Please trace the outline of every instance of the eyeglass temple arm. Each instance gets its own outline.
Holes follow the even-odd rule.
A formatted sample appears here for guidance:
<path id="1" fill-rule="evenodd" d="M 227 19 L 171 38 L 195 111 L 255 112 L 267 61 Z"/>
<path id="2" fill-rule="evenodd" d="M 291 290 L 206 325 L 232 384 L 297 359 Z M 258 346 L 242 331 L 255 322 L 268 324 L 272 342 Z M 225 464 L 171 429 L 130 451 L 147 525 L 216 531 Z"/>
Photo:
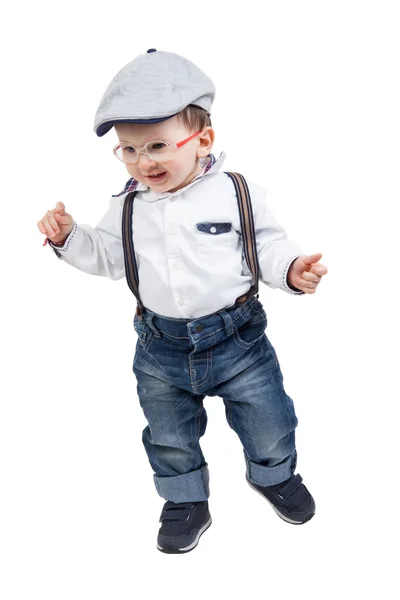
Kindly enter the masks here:
<path id="1" fill-rule="evenodd" d="M 186 139 L 176 144 L 177 149 L 178 148 L 182 146 L 191 140 L 195 137 L 199 135 L 203 131 L 198 131 Z"/>

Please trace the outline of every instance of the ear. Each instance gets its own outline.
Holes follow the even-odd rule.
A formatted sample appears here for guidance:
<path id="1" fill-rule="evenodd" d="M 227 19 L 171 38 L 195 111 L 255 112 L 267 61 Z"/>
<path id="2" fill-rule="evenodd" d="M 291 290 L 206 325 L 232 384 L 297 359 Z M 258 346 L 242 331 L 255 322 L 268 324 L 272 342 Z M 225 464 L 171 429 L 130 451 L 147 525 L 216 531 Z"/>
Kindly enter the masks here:
<path id="1" fill-rule="evenodd" d="M 215 136 L 214 130 L 210 127 L 206 127 L 198 138 L 197 158 L 202 158 L 207 157 L 210 153 L 214 142 Z"/>

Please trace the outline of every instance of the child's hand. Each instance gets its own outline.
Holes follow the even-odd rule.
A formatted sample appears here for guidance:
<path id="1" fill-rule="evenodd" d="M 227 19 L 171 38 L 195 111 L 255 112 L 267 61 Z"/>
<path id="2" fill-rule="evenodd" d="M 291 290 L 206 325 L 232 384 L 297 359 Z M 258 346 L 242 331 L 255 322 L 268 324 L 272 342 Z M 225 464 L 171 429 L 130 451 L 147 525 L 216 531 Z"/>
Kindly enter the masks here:
<path id="1" fill-rule="evenodd" d="M 46 215 L 37 223 L 39 230 L 46 235 L 52 242 L 59 243 L 65 240 L 72 230 L 74 221 L 71 215 L 65 212 L 65 205 L 59 201 L 54 209 L 47 211 Z"/>
<path id="2" fill-rule="evenodd" d="M 291 286 L 299 289 L 305 293 L 311 294 L 315 293 L 317 287 L 323 275 L 324 275 L 328 272 L 327 267 L 319 263 L 322 256 L 321 252 L 313 255 L 303 255 L 297 258 L 291 265 L 288 272 L 287 281 Z"/>

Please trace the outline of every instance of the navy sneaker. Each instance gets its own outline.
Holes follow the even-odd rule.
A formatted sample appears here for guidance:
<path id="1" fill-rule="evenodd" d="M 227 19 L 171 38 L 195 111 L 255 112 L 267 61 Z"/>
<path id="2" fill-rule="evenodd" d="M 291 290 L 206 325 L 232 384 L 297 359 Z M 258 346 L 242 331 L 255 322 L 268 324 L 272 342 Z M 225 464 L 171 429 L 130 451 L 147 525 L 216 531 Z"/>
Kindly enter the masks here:
<path id="1" fill-rule="evenodd" d="M 302 483 L 302 478 L 298 473 L 287 480 L 279 484 L 272 486 L 261 486 L 252 482 L 246 477 L 247 481 L 251 487 L 262 495 L 273 507 L 276 513 L 284 520 L 293 524 L 302 524 L 310 520 L 315 515 L 315 503 L 313 498 L 306 487 Z"/>
<path id="2" fill-rule="evenodd" d="M 211 516 L 208 507 L 208 501 L 195 502 L 175 503 L 167 501 L 164 505 L 160 518 L 162 524 L 158 534 L 157 544 L 157 548 L 164 553 L 178 554 L 185 553 L 194 549 L 197 545 L 200 537 L 208 528 L 211 524 Z"/>

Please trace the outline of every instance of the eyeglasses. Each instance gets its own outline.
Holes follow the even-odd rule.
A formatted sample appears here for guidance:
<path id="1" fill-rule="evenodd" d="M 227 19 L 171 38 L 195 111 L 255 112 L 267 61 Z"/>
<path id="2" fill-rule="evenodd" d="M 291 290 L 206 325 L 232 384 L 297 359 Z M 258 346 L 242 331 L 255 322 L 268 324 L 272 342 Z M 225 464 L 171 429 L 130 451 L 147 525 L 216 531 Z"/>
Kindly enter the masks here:
<path id="1" fill-rule="evenodd" d="M 144 154 L 151 160 L 158 163 L 164 162 L 168 160 L 172 151 L 179 148 L 203 132 L 199 131 L 182 141 L 174 144 L 161 140 L 156 139 L 149 141 L 141 148 L 137 148 L 126 142 L 121 142 L 116 145 L 113 150 L 116 157 L 122 162 L 126 164 L 135 164 L 138 162 L 140 154 Z"/>

